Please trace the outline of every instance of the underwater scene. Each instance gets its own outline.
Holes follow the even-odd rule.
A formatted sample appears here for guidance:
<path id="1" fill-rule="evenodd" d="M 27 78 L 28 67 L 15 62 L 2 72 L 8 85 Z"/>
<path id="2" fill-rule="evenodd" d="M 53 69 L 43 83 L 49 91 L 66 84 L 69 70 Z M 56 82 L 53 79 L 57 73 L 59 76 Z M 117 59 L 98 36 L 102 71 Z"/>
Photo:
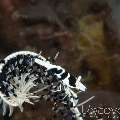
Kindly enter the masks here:
<path id="1" fill-rule="evenodd" d="M 120 0 L 0 0 L 0 120 L 120 120 Z"/>

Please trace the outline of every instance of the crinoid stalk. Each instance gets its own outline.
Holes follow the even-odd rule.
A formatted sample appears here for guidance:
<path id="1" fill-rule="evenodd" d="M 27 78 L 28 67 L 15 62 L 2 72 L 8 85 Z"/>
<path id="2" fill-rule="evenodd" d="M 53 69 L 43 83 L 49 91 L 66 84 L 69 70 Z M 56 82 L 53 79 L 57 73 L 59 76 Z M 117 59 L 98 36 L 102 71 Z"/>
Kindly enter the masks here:
<path id="1" fill-rule="evenodd" d="M 62 114 L 64 117 L 64 119 L 68 119 L 71 120 L 69 118 L 77 120 L 82 120 L 82 117 L 80 117 L 80 113 L 77 107 L 78 101 L 79 99 L 76 92 L 73 90 L 80 91 L 85 91 L 86 87 L 80 82 L 81 78 L 81 76 L 77 77 L 75 77 L 69 73 L 63 68 L 57 65 L 52 64 L 52 63 L 39 54 L 33 52 L 27 51 L 21 51 L 12 54 L 8 56 L 3 60 L 1 60 L 0 67 L 0 101 L 2 105 L 3 112 L 3 116 L 8 117 L 7 120 L 12 115 L 14 106 L 15 107 L 19 107 L 22 112 L 23 110 L 23 104 L 26 103 L 34 104 L 34 102 L 39 101 L 41 97 L 42 98 L 46 100 L 50 100 L 54 102 L 54 105 L 52 109 L 54 111 L 58 114 Z M 44 95 L 40 95 L 39 92 L 46 90 L 48 92 Z M 63 106 L 58 106 L 57 103 L 61 103 L 62 105 Z M 62 112 L 65 111 L 64 113 Z"/>

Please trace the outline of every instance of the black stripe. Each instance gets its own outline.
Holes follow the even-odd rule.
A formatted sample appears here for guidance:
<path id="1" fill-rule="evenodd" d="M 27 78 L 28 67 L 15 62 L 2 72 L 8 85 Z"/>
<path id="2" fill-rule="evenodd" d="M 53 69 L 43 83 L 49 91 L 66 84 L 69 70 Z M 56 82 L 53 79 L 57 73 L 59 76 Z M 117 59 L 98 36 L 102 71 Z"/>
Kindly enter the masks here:
<path id="1" fill-rule="evenodd" d="M 76 84 L 76 78 L 72 75 L 70 75 L 69 80 L 69 84 L 74 87 L 76 87 L 75 82 Z"/>
<path id="2" fill-rule="evenodd" d="M 58 70 L 57 68 L 53 68 L 49 70 L 48 71 L 48 75 L 52 75 L 56 73 L 56 74 L 60 74 L 62 71 L 62 69 Z"/>
<path id="3" fill-rule="evenodd" d="M 60 80 L 64 80 L 68 75 L 68 72 L 64 72 L 61 76 Z"/>
<path id="4" fill-rule="evenodd" d="M 1 61 L 0 59 L 0 63 L 5 63 L 5 60 L 2 59 Z"/>

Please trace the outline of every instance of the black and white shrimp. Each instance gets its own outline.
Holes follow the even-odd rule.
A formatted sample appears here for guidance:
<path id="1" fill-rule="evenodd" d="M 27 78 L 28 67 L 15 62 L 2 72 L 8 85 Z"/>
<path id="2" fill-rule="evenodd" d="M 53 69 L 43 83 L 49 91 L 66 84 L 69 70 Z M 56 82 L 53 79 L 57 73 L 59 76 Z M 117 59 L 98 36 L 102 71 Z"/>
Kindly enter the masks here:
<path id="1" fill-rule="evenodd" d="M 0 102 L 2 105 L 3 112 L 3 116 L 8 117 L 7 120 L 12 115 L 14 106 L 15 107 L 19 107 L 22 112 L 23 110 L 23 103 L 27 103 L 34 104 L 35 99 L 36 101 L 41 96 L 34 94 L 43 89 L 34 90 L 39 84 L 43 84 L 43 88 L 47 88 L 47 86 L 52 86 L 48 89 L 50 93 L 49 96 L 55 98 L 53 94 L 58 94 L 58 98 L 55 99 L 59 100 L 61 96 L 61 98 L 63 104 L 68 104 L 68 106 L 73 113 L 72 116 L 73 117 L 77 120 L 81 120 L 80 113 L 77 107 L 78 99 L 79 101 L 77 94 L 72 90 L 75 89 L 79 91 L 85 91 L 86 87 L 81 83 L 81 76 L 77 77 L 75 77 L 69 73 L 63 68 L 61 66 L 55 65 L 53 64 L 41 55 L 33 52 L 27 51 L 21 51 L 12 54 L 8 56 L 3 60 L 1 60 L 0 67 Z M 48 77 L 52 76 L 56 81 L 49 81 Z M 56 82 L 59 84 L 54 84 L 54 82 Z M 64 95 L 62 92 L 60 91 L 64 91 Z M 71 104 L 73 105 L 69 105 L 68 102 Z M 61 95 L 61 93 L 62 94 L 62 98 Z"/>
<path id="2" fill-rule="evenodd" d="M 51 64 L 50 61 L 44 61 L 39 59 L 35 59 L 35 62 L 40 65 L 45 67 L 46 69 L 46 73 L 49 75 L 53 74 L 52 75 L 57 77 L 58 81 L 59 82 L 61 83 L 58 90 L 57 90 L 53 92 L 58 92 L 58 94 L 60 90 L 61 92 L 63 87 L 64 88 L 65 94 L 64 98 L 67 97 L 68 97 L 68 98 L 70 102 L 70 106 L 69 106 L 70 108 L 73 112 L 75 116 L 73 116 L 77 119 L 75 120 L 81 120 L 83 119 L 79 116 L 81 115 L 77 107 L 78 100 L 78 96 L 77 95 L 72 89 L 75 89 L 79 91 L 85 91 L 86 89 L 86 87 L 82 84 L 80 80 L 81 80 L 81 76 L 77 77 L 75 77 L 71 74 L 66 71 L 65 69 L 60 66 Z M 66 101 L 65 104 L 68 104 Z M 72 102 L 72 107 L 71 105 Z M 64 103 L 64 100 L 63 101 Z"/>

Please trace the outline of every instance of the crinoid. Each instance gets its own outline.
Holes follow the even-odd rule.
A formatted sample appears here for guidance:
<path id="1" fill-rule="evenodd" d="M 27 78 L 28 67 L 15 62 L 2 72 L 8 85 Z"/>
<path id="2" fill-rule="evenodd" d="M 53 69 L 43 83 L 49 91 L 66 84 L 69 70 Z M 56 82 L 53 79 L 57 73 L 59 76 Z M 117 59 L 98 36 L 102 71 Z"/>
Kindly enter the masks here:
<path id="1" fill-rule="evenodd" d="M 22 112 L 23 110 L 23 103 L 27 103 L 34 104 L 34 102 L 38 101 L 39 102 L 41 98 L 55 102 L 53 107 L 52 110 L 59 114 L 63 115 L 65 119 L 69 119 L 70 120 L 69 118 L 77 120 L 82 120 L 81 114 L 80 113 L 77 107 L 78 101 L 79 99 L 76 92 L 74 91 L 85 91 L 86 87 L 80 82 L 81 76 L 77 77 L 75 77 L 69 73 L 63 68 L 57 65 L 52 64 L 52 63 L 39 54 L 33 52 L 27 51 L 21 51 L 12 54 L 8 56 L 3 60 L 1 60 L 0 67 L 0 101 L 2 105 L 3 114 L 4 118 L 8 120 L 11 119 L 11 116 L 13 112 L 13 108 L 18 107 L 19 107 Z M 38 94 L 42 91 L 47 91 L 46 94 Z M 63 105 L 61 106 L 57 105 L 57 103 L 59 103 Z"/>

